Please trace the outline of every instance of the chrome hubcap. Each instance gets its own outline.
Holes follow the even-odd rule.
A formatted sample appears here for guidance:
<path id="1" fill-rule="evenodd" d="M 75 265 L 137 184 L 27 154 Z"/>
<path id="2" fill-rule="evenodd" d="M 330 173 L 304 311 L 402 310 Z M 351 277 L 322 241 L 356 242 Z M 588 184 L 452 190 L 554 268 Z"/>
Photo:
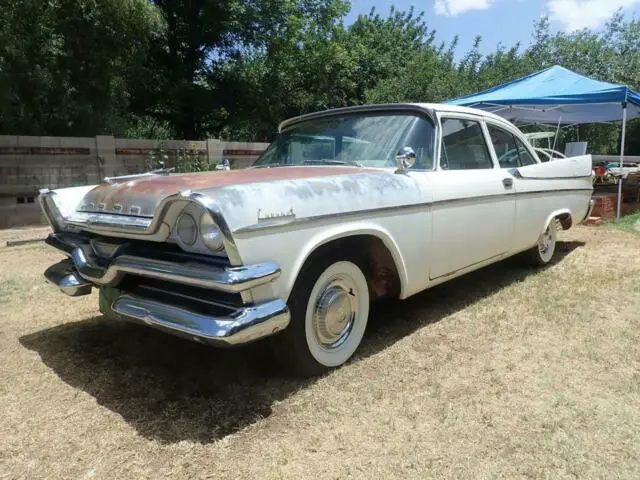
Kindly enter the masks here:
<path id="1" fill-rule="evenodd" d="M 353 282 L 346 278 L 333 279 L 321 292 L 318 296 L 314 306 L 313 321 L 314 334 L 321 345 L 326 348 L 335 348 L 341 345 L 348 336 L 353 326 L 357 308 L 355 286 Z"/>
<path id="2" fill-rule="evenodd" d="M 552 242 L 552 238 L 551 225 L 546 230 L 541 236 L 538 243 L 540 254 L 546 254 L 550 248 Z"/>

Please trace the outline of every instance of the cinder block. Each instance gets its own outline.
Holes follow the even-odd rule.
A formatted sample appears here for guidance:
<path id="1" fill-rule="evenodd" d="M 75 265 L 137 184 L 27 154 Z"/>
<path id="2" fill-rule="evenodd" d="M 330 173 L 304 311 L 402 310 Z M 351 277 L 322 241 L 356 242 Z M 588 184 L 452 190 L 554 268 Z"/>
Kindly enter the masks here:
<path id="1" fill-rule="evenodd" d="M 601 217 L 595 216 L 590 216 L 585 219 L 582 223 L 583 225 L 587 225 L 596 226 L 600 225 L 603 223 L 603 219 Z"/>

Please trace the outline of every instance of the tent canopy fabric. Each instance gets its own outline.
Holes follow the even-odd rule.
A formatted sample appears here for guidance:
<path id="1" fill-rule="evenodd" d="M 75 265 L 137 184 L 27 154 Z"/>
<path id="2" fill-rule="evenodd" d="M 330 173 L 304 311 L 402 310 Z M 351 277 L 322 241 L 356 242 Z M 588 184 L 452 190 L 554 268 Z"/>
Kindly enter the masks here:
<path id="1" fill-rule="evenodd" d="M 478 108 L 490 111 L 517 123 L 556 123 L 569 124 L 596 123 L 618 121 L 622 119 L 622 105 L 627 104 L 627 118 L 640 117 L 640 94 L 623 85 L 618 85 L 589 78 L 559 66 L 554 66 L 511 82 L 497 86 L 479 93 L 451 100 L 449 104 Z"/>

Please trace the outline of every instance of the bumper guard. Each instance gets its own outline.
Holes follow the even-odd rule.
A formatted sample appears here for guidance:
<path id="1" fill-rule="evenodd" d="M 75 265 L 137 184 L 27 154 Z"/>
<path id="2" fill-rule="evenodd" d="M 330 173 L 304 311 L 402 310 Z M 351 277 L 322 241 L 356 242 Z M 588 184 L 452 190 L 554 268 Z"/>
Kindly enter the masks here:
<path id="1" fill-rule="evenodd" d="M 591 216 L 593 210 L 595 205 L 595 201 L 592 197 L 589 202 L 588 209 L 586 214 L 582 220 L 581 223 Z"/>

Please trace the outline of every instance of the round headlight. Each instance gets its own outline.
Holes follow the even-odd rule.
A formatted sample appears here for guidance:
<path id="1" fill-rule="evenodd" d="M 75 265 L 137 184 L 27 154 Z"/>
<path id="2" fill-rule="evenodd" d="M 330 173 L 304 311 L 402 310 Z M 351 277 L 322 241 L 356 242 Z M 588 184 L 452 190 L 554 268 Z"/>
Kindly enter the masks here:
<path id="1" fill-rule="evenodd" d="M 223 247 L 223 243 L 222 234 L 218 226 L 214 222 L 210 215 L 205 213 L 200 217 L 200 233 L 202 241 L 206 247 L 215 252 L 221 250 Z"/>
<path id="2" fill-rule="evenodd" d="M 190 246 L 195 244 L 197 240 L 198 231 L 198 227 L 195 220 L 191 215 L 184 213 L 179 218 L 177 224 L 177 234 L 181 242 L 186 245 Z"/>

